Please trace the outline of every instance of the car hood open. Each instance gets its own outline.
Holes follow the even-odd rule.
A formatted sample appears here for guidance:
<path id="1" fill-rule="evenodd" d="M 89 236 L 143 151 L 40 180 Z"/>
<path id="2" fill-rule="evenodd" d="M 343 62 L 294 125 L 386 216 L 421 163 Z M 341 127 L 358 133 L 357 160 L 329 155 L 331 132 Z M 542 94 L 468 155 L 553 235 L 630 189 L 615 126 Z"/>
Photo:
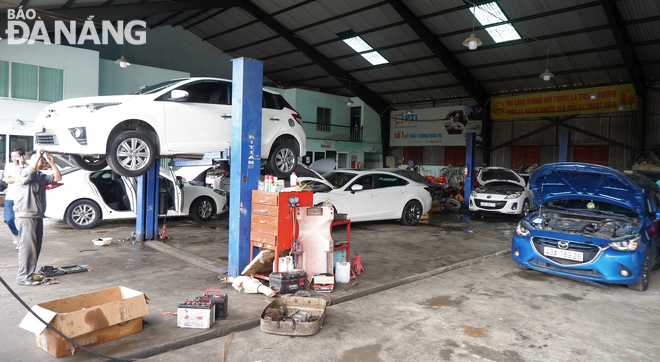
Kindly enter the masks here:
<path id="1" fill-rule="evenodd" d="M 624 172 L 604 166 L 580 163 L 554 163 L 545 165 L 536 170 L 530 180 L 530 186 L 534 195 L 534 203 L 539 206 L 553 200 L 560 199 L 586 199 L 610 203 L 625 207 L 640 212 L 644 206 L 643 197 L 643 191 L 638 185 L 628 178 Z"/>
<path id="2" fill-rule="evenodd" d="M 481 169 L 477 176 L 477 182 L 482 185 L 492 182 L 508 182 L 516 184 L 525 187 L 526 183 L 524 179 L 521 176 L 511 169 L 499 167 L 488 167 Z"/>

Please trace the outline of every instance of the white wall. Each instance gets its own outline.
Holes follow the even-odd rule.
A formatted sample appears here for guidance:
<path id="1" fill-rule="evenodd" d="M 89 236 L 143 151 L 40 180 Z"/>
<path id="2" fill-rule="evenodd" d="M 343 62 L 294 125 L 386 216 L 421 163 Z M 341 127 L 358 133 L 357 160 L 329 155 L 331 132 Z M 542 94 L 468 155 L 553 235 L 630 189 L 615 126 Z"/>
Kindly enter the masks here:
<path id="1" fill-rule="evenodd" d="M 151 85 L 172 79 L 190 77 L 190 73 L 133 64 L 123 69 L 112 60 L 99 59 L 99 95 L 111 95 L 128 94 L 138 90 L 140 86 Z"/>
<path id="2" fill-rule="evenodd" d="M 38 42 L 31 44 L 9 44 L 6 38 L 0 41 L 0 60 L 56 68 L 64 70 L 64 98 L 71 98 L 98 95 L 99 81 L 98 73 L 99 69 L 99 57 L 97 52 L 83 49 Z M 4 98 L 0 98 L 0 134 L 32 135 L 31 124 L 40 111 L 51 102 L 41 102 L 29 100 L 20 100 Z M 15 123 L 16 118 L 24 122 L 22 126 Z"/>

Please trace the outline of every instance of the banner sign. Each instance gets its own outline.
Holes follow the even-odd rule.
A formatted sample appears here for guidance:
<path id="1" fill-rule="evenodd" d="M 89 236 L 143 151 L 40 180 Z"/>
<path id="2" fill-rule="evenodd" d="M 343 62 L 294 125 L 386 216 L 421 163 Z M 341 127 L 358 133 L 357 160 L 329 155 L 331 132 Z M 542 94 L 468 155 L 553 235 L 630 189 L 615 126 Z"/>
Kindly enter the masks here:
<path id="1" fill-rule="evenodd" d="M 456 106 L 454 107 L 443 107 L 420 109 L 416 109 L 410 114 L 404 111 L 391 112 L 390 133 L 390 147 L 405 146 L 466 146 L 466 133 L 476 133 L 477 144 L 481 143 L 482 109 L 478 106 Z"/>
<path id="2" fill-rule="evenodd" d="M 491 98 L 491 119 L 502 119 L 551 116 L 605 112 L 613 112 L 623 110 L 637 110 L 637 97 L 632 83 L 628 85 L 600 87 L 575 90 L 518 96 Z M 589 94 L 593 91 L 599 95 L 596 99 L 590 99 Z"/>

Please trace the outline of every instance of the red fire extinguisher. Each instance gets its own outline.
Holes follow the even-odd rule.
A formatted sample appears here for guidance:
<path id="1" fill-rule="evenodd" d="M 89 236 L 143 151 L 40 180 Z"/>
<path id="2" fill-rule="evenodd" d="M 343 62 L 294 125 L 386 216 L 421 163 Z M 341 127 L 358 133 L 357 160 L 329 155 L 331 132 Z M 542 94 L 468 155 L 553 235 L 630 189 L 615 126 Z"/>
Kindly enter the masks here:
<path id="1" fill-rule="evenodd" d="M 467 165 L 465 165 L 464 168 L 464 177 L 468 177 L 469 173 L 469 170 Z"/>

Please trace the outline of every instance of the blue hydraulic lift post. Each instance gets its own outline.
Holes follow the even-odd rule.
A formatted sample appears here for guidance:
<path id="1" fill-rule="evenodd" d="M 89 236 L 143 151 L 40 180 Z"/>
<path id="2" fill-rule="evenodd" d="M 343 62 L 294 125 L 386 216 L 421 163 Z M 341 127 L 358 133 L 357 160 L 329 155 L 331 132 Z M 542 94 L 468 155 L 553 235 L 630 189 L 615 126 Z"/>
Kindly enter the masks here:
<path id="1" fill-rule="evenodd" d="M 159 162 L 155 162 L 153 166 L 149 169 L 147 173 L 136 178 L 137 185 L 136 204 L 136 237 L 137 241 L 142 241 L 154 239 L 158 234 L 159 187 Z"/>
<path id="2" fill-rule="evenodd" d="M 568 149 L 569 137 L 568 130 L 564 129 L 562 129 L 561 131 L 560 129 L 559 140 L 559 149 L 558 162 L 567 162 Z"/>
<path id="3" fill-rule="evenodd" d="M 242 271 L 250 263 L 250 236 L 252 201 L 252 191 L 257 189 L 260 178 L 261 152 L 263 62 L 245 58 L 233 59 L 232 100 L 230 167 L 229 241 L 228 260 L 228 274 L 233 277 L 240 276 Z"/>
<path id="4" fill-rule="evenodd" d="M 474 182 L 474 178 L 476 145 L 476 133 L 466 133 L 466 166 L 468 169 L 467 175 L 464 181 L 464 199 L 465 205 L 469 205 L 469 200 L 472 189 Z"/>

